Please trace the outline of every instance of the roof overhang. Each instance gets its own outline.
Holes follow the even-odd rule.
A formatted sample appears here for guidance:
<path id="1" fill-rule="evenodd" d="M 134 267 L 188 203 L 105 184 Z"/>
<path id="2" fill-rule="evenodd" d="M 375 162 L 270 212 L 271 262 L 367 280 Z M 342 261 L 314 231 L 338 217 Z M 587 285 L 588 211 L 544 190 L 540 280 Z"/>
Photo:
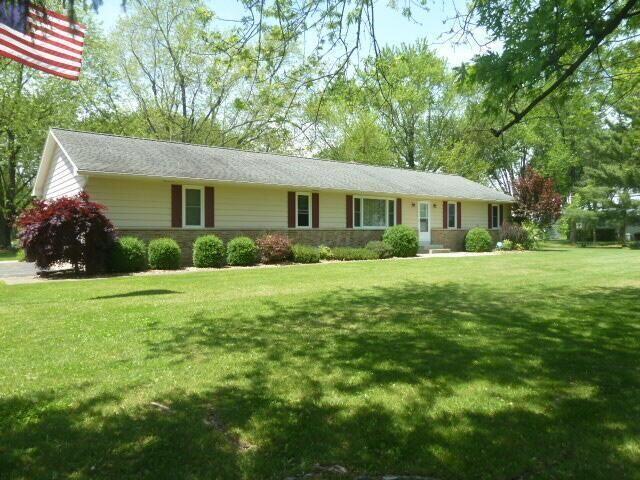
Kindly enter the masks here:
<path id="1" fill-rule="evenodd" d="M 43 191 L 49 172 L 53 165 L 55 158 L 55 154 L 58 149 L 63 153 L 72 166 L 74 175 L 78 175 L 78 171 L 77 167 L 64 148 L 56 137 L 52 130 L 49 130 L 42 153 L 40 162 L 32 191 L 32 195 L 39 198 L 43 196 Z"/>
<path id="2" fill-rule="evenodd" d="M 284 184 L 235 181 L 231 180 L 208 178 L 182 177 L 173 177 L 157 175 L 111 172 L 76 169 L 74 164 L 76 174 L 87 177 L 125 178 L 130 179 L 172 182 L 190 182 L 198 184 L 223 184 L 237 186 L 258 186 L 266 188 L 273 188 L 303 190 L 310 190 L 341 193 L 347 193 L 360 195 L 372 195 L 398 197 L 398 196 L 420 199 L 430 200 L 437 199 L 446 200 L 467 201 L 490 202 L 498 204 L 511 204 L 516 202 L 514 200 L 502 199 L 473 198 L 469 197 L 457 197 L 454 195 L 442 195 L 411 193 L 405 193 L 382 191 L 363 191 L 323 188 L 307 185 Z"/>

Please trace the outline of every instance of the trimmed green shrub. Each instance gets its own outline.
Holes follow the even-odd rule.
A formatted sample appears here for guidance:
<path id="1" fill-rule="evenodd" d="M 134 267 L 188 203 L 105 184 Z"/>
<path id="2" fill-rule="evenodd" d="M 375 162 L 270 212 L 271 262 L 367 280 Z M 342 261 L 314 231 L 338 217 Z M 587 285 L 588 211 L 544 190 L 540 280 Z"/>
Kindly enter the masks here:
<path id="1" fill-rule="evenodd" d="M 331 248 L 325 245 L 320 245 L 318 248 L 319 253 L 322 260 L 329 260 L 333 259 L 333 252 Z"/>
<path id="2" fill-rule="evenodd" d="M 492 250 L 493 242 L 491 235 L 486 229 L 479 227 L 475 227 L 468 232 L 465 238 L 465 250 L 469 252 L 487 252 Z"/>
<path id="3" fill-rule="evenodd" d="M 506 251 L 509 251 L 514 249 L 514 244 L 511 240 L 505 239 L 502 243 L 502 249 Z"/>
<path id="4" fill-rule="evenodd" d="M 393 256 L 400 257 L 411 257 L 416 255 L 419 247 L 418 236 L 416 230 L 405 225 L 397 225 L 387 229 L 384 233 L 383 238 L 383 242 L 390 246 L 393 252 Z"/>
<path id="5" fill-rule="evenodd" d="M 387 244 L 381 241 L 371 241 L 366 244 L 366 249 L 373 251 L 377 256 L 379 258 L 384 259 L 393 257 L 393 249 Z"/>
<path id="6" fill-rule="evenodd" d="M 21 248 L 17 250 L 16 257 L 19 262 L 25 262 L 27 261 L 26 256 L 26 254 L 24 249 Z"/>
<path id="7" fill-rule="evenodd" d="M 175 270 L 180 268 L 181 260 L 181 250 L 176 241 L 170 238 L 161 238 L 150 241 L 148 248 L 148 261 L 150 268 L 162 270 Z"/>
<path id="8" fill-rule="evenodd" d="M 293 258 L 294 262 L 299 263 L 318 263 L 320 260 L 320 251 L 318 248 L 305 245 L 297 244 L 292 247 Z"/>
<path id="9" fill-rule="evenodd" d="M 275 263 L 287 261 L 292 258 L 292 251 L 290 239 L 286 235 L 278 234 L 267 234 L 256 241 L 260 257 L 262 263 Z"/>
<path id="10" fill-rule="evenodd" d="M 140 239 L 128 236 L 117 239 L 110 252 L 108 260 L 108 267 L 109 271 L 117 273 L 124 273 L 144 271 L 147 267 L 147 251 L 145 243 Z"/>
<path id="11" fill-rule="evenodd" d="M 193 245 L 193 263 L 195 267 L 202 268 L 218 268 L 224 266 L 226 259 L 226 250 L 223 241 L 218 237 L 214 235 L 205 235 L 197 238 Z"/>
<path id="12" fill-rule="evenodd" d="M 379 258 L 377 252 L 366 248 L 338 247 L 333 249 L 333 253 L 334 259 L 343 261 L 358 260 L 370 260 Z"/>
<path id="13" fill-rule="evenodd" d="M 232 239 L 227 246 L 227 261 L 229 265 L 238 266 L 248 266 L 256 264 L 258 260 L 258 250 L 256 245 L 252 239 L 242 236 Z"/>

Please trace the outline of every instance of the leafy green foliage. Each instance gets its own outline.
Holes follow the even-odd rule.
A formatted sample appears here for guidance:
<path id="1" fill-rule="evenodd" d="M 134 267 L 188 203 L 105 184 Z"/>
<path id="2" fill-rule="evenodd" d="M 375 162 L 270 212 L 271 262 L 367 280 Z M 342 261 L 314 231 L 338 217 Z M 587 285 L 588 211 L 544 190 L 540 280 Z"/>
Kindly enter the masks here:
<path id="1" fill-rule="evenodd" d="M 487 252 L 492 250 L 493 246 L 493 241 L 491 235 L 486 229 L 480 227 L 475 227 L 468 231 L 465 237 L 465 250 L 468 252 Z"/>
<path id="2" fill-rule="evenodd" d="M 504 243 L 508 241 L 513 245 L 519 244 L 528 246 L 531 245 L 532 241 L 530 238 L 528 229 L 523 226 L 519 224 L 513 223 L 509 223 L 505 222 L 502 226 L 500 233 L 500 238 Z"/>
<path id="3" fill-rule="evenodd" d="M 254 241 L 248 237 L 241 236 L 234 238 L 227 243 L 227 264 L 234 266 L 248 266 L 256 264 L 259 259 L 259 254 L 258 249 Z"/>
<path id="4" fill-rule="evenodd" d="M 333 249 L 333 259 L 342 261 L 365 260 L 370 260 L 379 259 L 378 252 L 371 249 L 366 248 L 344 247 L 337 247 Z"/>
<path id="5" fill-rule="evenodd" d="M 325 245 L 320 245 L 318 248 L 321 260 L 329 260 L 333 259 L 333 252 L 331 248 Z"/>
<path id="6" fill-rule="evenodd" d="M 116 241 L 109 254 L 108 267 L 109 271 L 114 272 L 121 273 L 138 272 L 147 269 L 147 248 L 145 244 L 142 240 L 135 237 L 126 236 L 120 238 Z"/>
<path id="7" fill-rule="evenodd" d="M 393 256 L 400 257 L 411 257 L 416 255 L 419 248 L 418 235 L 416 230 L 406 225 L 397 225 L 387 229 L 383 235 L 383 242 L 390 246 L 393 252 Z"/>
<path id="8" fill-rule="evenodd" d="M 321 258 L 319 249 L 316 247 L 305 245 L 300 244 L 296 244 L 292 246 L 293 261 L 297 263 L 318 263 Z"/>
<path id="9" fill-rule="evenodd" d="M 393 257 L 393 253 L 394 253 L 393 249 L 389 244 L 382 241 L 371 241 L 367 243 L 366 248 L 376 253 L 379 258 L 384 259 Z"/>
<path id="10" fill-rule="evenodd" d="M 226 259 L 226 250 L 223 241 L 218 237 L 214 235 L 205 235 L 197 238 L 193 246 L 193 263 L 195 267 L 202 268 L 218 268 L 224 266 Z"/>
<path id="11" fill-rule="evenodd" d="M 177 242 L 171 238 L 158 238 L 150 241 L 148 247 L 148 264 L 151 269 L 166 270 L 175 270 L 180 268 L 181 262 L 181 249 Z"/>

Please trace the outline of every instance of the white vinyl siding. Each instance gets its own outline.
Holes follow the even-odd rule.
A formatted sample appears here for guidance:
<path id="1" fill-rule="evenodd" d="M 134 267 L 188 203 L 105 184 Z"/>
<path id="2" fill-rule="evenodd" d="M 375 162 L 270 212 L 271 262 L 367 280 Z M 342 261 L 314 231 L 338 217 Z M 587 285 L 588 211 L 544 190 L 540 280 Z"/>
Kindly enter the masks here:
<path id="1" fill-rule="evenodd" d="M 106 206 L 106 213 L 116 227 L 127 228 L 171 228 L 171 184 L 167 182 L 155 181 L 144 181 L 133 179 L 116 179 L 101 177 L 90 177 L 85 188 L 91 199 Z"/>
<path id="2" fill-rule="evenodd" d="M 64 196 L 72 196 L 81 192 L 83 188 L 83 179 L 75 175 L 73 167 L 71 163 L 59 149 L 54 155 L 54 160 L 47 177 L 45 181 L 42 198 L 47 199 L 52 199 Z"/>

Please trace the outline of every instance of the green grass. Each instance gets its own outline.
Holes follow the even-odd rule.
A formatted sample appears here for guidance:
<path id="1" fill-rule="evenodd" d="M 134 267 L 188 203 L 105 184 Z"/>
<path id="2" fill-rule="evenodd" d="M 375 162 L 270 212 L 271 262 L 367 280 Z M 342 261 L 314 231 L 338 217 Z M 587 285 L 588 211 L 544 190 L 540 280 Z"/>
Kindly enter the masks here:
<path id="1" fill-rule="evenodd" d="M 343 464 L 349 475 L 420 474 L 442 479 L 640 479 L 640 251 L 554 247 L 541 252 L 470 258 L 377 261 L 21 285 L 0 287 L 0 478 L 147 479 L 280 479 L 313 471 L 313 464 Z"/>
<path id="2" fill-rule="evenodd" d="M 0 249 L 0 262 L 5 261 L 11 261 L 18 260 L 18 251 L 16 250 L 4 250 Z"/>

